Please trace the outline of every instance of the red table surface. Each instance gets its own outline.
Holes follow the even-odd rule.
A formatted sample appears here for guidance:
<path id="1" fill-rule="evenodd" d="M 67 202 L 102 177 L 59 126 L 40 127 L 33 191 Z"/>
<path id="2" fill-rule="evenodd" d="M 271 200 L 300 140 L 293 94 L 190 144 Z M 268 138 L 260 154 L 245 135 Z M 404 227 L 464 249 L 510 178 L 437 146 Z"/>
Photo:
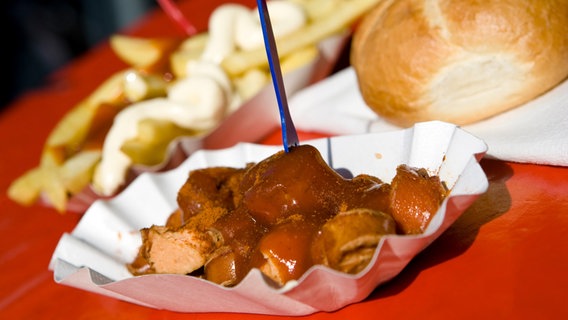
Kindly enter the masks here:
<path id="1" fill-rule="evenodd" d="M 481 317 L 518 319 L 523 318 L 545 319 L 568 318 L 568 306 L 566 298 L 568 291 L 568 242 L 565 237 L 568 233 L 568 168 L 513 163 L 484 159 L 482 165 L 490 181 L 489 190 L 453 225 L 437 240 L 411 262 L 395 279 L 379 287 L 365 300 L 332 313 L 318 313 L 305 317 L 309 319 L 345 319 L 408 318 L 437 319 L 445 317 L 477 319 Z M 72 231 L 81 216 L 73 213 L 59 214 L 52 209 L 40 206 L 22 207 L 7 198 L 6 191 L 11 181 L 37 164 L 45 137 L 64 114 L 112 73 L 126 67 L 114 55 L 106 42 L 53 75 L 49 84 L 38 90 L 26 93 L 0 113 L 0 318 L 5 319 L 45 318 L 50 319 L 120 319 L 124 318 L 153 319 L 243 319 L 244 314 L 182 314 L 140 306 L 57 284 L 47 267 L 53 251 L 62 233 Z M 123 33 L 144 36 L 181 36 L 180 30 L 158 9 Z M 200 30 L 205 29 L 209 13 L 223 1 L 194 1 L 179 2 L 184 12 Z M 260 142 L 270 144 L 280 144 L 279 131 Z M 301 139 L 322 136 L 326 134 L 302 132 Z M 262 315 L 246 315 L 247 319 L 280 318 Z M 240 1 L 253 7 L 255 1 Z"/>

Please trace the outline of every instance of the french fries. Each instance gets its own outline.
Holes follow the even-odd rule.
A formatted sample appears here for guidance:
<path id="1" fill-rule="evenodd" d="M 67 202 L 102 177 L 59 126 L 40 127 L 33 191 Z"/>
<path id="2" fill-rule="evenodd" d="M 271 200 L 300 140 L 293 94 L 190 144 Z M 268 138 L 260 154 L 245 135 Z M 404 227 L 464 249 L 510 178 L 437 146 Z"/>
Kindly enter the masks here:
<path id="1" fill-rule="evenodd" d="M 99 108 L 105 103 L 110 104 L 116 103 L 121 100 L 122 92 L 120 85 L 124 72 L 119 72 L 110 77 L 103 83 L 89 96 L 68 112 L 56 125 L 49 135 L 43 148 L 39 166 L 28 171 L 12 183 L 8 190 L 8 196 L 13 200 L 23 205 L 31 205 L 37 201 L 43 192 L 46 199 L 56 210 L 63 212 L 69 197 L 89 184 L 92 168 L 86 169 L 89 165 L 94 166 L 100 157 L 100 150 L 96 159 L 91 155 L 86 156 L 82 155 L 81 148 L 84 143 Z"/>
<path id="2" fill-rule="evenodd" d="M 130 66 L 112 75 L 87 97 L 70 110 L 57 124 L 47 138 L 41 156 L 39 165 L 25 173 L 10 185 L 7 196 L 23 205 L 30 205 L 42 198 L 60 212 L 65 212 L 70 197 L 80 193 L 93 183 L 93 175 L 104 154 L 102 144 L 115 116 L 123 109 L 134 103 L 157 97 L 162 98 L 167 97 L 169 88 L 178 80 L 190 76 L 187 65 L 200 59 L 211 35 L 205 32 L 182 41 L 175 39 L 143 38 L 115 35 L 110 38 L 110 45 L 116 55 Z M 301 67 L 317 58 L 319 53 L 317 43 L 348 28 L 350 24 L 379 0 L 288 0 L 302 5 L 310 22 L 299 30 L 277 40 L 284 73 Z M 162 163 L 166 157 L 171 142 L 178 137 L 199 135 L 207 133 L 197 129 L 183 128 L 167 120 L 143 119 L 137 123 L 137 135 L 124 141 L 119 150 L 135 164 L 151 167 Z M 246 101 L 258 93 L 270 80 L 264 47 L 245 51 L 236 51 L 225 58 L 220 66 L 231 82 L 232 89 L 239 98 L 234 101 Z"/>
<path id="3" fill-rule="evenodd" d="M 62 213 L 65 209 L 69 197 L 80 192 L 89 185 L 94 167 L 100 159 L 100 150 L 88 150 L 79 152 L 65 161 L 62 165 L 58 165 L 53 161 L 47 160 L 39 166 L 30 170 L 13 182 L 8 189 L 8 196 L 15 201 L 23 205 L 31 205 L 38 201 L 43 192 L 45 199 L 58 211 Z M 46 157 L 43 159 L 50 159 Z"/>
<path id="4" fill-rule="evenodd" d="M 285 56 L 297 50 L 319 42 L 328 37 L 337 34 L 349 26 L 381 0 L 344 0 L 337 2 L 336 6 L 325 15 L 307 25 L 303 28 L 276 40 L 280 56 Z M 259 48 L 254 50 L 236 52 L 224 59 L 222 65 L 229 75 L 235 76 L 251 68 L 265 66 L 267 62 L 264 58 L 265 52 L 263 48 Z"/>

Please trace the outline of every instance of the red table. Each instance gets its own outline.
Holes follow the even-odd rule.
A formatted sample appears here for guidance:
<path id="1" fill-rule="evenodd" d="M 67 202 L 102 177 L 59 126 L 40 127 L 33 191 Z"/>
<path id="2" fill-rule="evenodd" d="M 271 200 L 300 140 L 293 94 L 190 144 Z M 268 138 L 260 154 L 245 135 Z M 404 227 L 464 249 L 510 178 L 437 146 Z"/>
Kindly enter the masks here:
<path id="1" fill-rule="evenodd" d="M 334 313 L 319 313 L 306 317 L 310 319 L 334 319 L 419 318 L 423 319 L 462 318 L 559 319 L 568 317 L 566 298 L 568 290 L 568 242 L 564 237 L 568 232 L 568 168 L 511 163 L 486 159 L 481 163 L 490 180 L 489 190 L 444 234 L 408 265 L 402 273 L 390 282 L 378 288 L 363 302 L 348 306 Z M 47 268 L 52 253 L 62 233 L 71 231 L 81 217 L 75 213 L 59 214 L 52 209 L 40 206 L 22 207 L 7 198 L 6 191 L 11 181 L 37 164 L 45 137 L 64 114 L 112 73 L 126 67 L 114 55 L 106 42 L 52 76 L 50 83 L 40 90 L 26 93 L 0 113 L 0 318 L 7 319 L 47 318 L 92 319 L 96 318 L 113 319 L 131 318 L 148 319 L 218 319 L 221 314 L 182 314 L 143 307 L 56 284 Z M 162 12 L 156 11 L 125 32 L 143 36 L 181 36 L 179 32 Z M 222 1 L 194 1 L 181 2 L 181 7 L 199 29 L 204 30 L 210 12 Z M 274 144 L 281 143 L 276 132 L 260 142 Z M 239 319 L 246 316 L 240 314 L 222 314 L 225 319 Z M 272 317 L 260 315 L 246 315 L 247 319 L 267 319 Z M 301 139 L 326 135 L 303 132 Z M 254 6 L 254 0 L 240 2 Z"/>

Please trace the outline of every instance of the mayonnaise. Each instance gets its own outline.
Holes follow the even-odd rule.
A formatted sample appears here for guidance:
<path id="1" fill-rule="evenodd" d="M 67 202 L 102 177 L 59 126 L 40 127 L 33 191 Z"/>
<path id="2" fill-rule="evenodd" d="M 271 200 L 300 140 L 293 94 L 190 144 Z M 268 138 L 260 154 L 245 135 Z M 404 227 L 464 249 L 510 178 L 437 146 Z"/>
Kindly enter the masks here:
<path id="1" fill-rule="evenodd" d="M 202 59 L 208 61 L 218 64 L 220 64 L 224 58 L 235 50 L 235 37 L 236 31 L 235 27 L 238 19 L 248 18 L 250 11 L 247 7 L 236 4 L 226 4 L 219 7 L 211 14 L 208 27 L 209 39 L 202 55 Z"/>
<path id="2" fill-rule="evenodd" d="M 307 18 L 302 8 L 298 4 L 285 1 L 268 1 L 267 5 L 270 15 L 271 24 L 275 38 L 278 38 L 288 34 L 304 26 L 307 22 Z M 264 46 L 264 40 L 258 12 L 255 10 L 248 12 L 248 17 L 244 17 L 236 21 L 235 32 L 235 41 L 238 48 L 242 50 L 249 50 L 258 48 Z"/>
<path id="3" fill-rule="evenodd" d="M 245 6 L 236 4 L 226 4 L 217 8 L 212 14 L 209 21 L 209 40 L 202 55 L 202 59 L 214 62 L 220 64 L 225 57 L 238 49 L 243 50 L 248 50 L 260 47 L 264 44 L 263 36 L 257 10 L 251 10 Z M 295 3 L 286 1 L 270 1 L 266 3 L 270 14 L 273 32 L 276 38 L 286 35 L 304 26 L 307 22 L 307 18 L 301 6 Z"/>
<path id="4" fill-rule="evenodd" d="M 178 81 L 170 90 L 172 97 L 162 98 L 156 98 L 139 102 L 127 107 L 116 116 L 114 122 L 105 139 L 102 151 L 102 158 L 94 173 L 93 184 L 96 191 L 103 195 L 112 195 L 125 182 L 126 174 L 132 163 L 131 159 L 120 150 L 124 142 L 137 136 L 137 128 L 139 121 L 150 118 L 152 119 L 167 120 L 181 127 L 189 129 L 206 130 L 213 128 L 223 117 L 226 104 L 224 92 L 216 81 L 209 77 L 195 76 Z"/>
<path id="5" fill-rule="evenodd" d="M 102 151 L 102 159 L 94 172 L 93 185 L 96 191 L 103 195 L 112 195 L 124 184 L 127 172 L 133 161 L 121 151 L 122 145 L 128 140 L 136 137 L 138 124 L 141 120 L 148 119 L 168 120 L 182 128 L 200 130 L 211 130 L 230 112 L 234 111 L 242 102 L 229 78 L 220 66 L 221 60 L 236 50 L 247 50 L 263 45 L 263 36 L 256 9 L 252 10 L 244 6 L 235 4 L 226 4 L 217 8 L 210 17 L 209 26 L 209 39 L 199 60 L 189 61 L 186 67 L 186 77 L 175 81 L 168 89 L 167 97 L 151 99 L 137 102 L 127 107 L 116 116 L 114 122 L 105 139 Z M 300 5 L 287 1 L 269 1 L 268 6 L 274 33 L 276 37 L 285 35 L 303 26 L 307 19 Z M 142 81 L 138 74 L 129 73 L 126 80 L 129 92 L 132 96 L 138 98 L 147 93 L 148 84 Z"/>

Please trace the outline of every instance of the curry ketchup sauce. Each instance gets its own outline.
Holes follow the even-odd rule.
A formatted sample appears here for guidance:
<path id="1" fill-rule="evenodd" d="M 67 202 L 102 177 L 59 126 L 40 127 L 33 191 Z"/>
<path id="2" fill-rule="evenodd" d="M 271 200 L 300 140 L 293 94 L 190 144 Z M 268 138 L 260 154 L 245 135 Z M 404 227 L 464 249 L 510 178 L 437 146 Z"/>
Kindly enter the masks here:
<path id="1" fill-rule="evenodd" d="M 363 174 L 353 177 L 344 177 L 328 166 L 315 146 L 301 145 L 277 153 L 255 164 L 248 164 L 245 168 L 235 169 L 218 167 L 193 170 L 178 195 L 179 210 L 172 214 L 168 223 L 170 229 L 164 232 L 163 228 L 153 227 L 144 231 L 160 240 L 160 245 L 172 255 L 176 255 L 175 243 L 170 246 L 162 240 L 169 237 L 178 238 L 177 233 L 189 235 L 186 241 L 202 240 L 204 250 L 198 250 L 197 258 L 206 262 L 189 274 L 226 286 L 235 286 L 255 267 L 277 284 L 299 279 L 311 266 L 319 264 L 347 273 L 356 273 L 364 269 L 372 259 L 375 249 L 384 235 L 417 231 L 415 227 L 424 228 L 445 196 L 445 190 L 437 177 L 430 177 L 423 171 L 400 165 L 392 184 L 385 183 L 376 177 Z M 154 264 L 159 263 L 161 270 L 180 270 L 178 259 L 172 259 L 171 267 L 153 258 L 151 242 L 145 241 L 136 263 L 139 270 L 155 271 Z M 427 217 L 418 214 L 429 211 Z"/>
<path id="2" fill-rule="evenodd" d="M 238 248 L 231 251 L 233 261 L 223 276 L 216 275 L 206 266 L 206 274 L 208 278 L 228 279 L 231 272 L 235 277 L 234 282 L 238 282 L 251 268 L 257 268 L 269 275 L 277 282 L 281 283 L 298 278 L 313 265 L 312 252 L 312 243 L 325 223 L 340 212 L 362 207 L 384 212 L 388 207 L 388 185 L 373 177 L 363 175 L 353 179 L 345 179 L 328 166 L 314 147 L 306 145 L 292 148 L 288 153 L 281 152 L 253 166 L 244 174 L 241 184 L 242 200 L 239 218 L 223 219 L 213 225 L 222 230 L 226 241 L 237 243 Z M 242 221 L 246 215 L 249 226 L 242 229 Z M 222 259 L 227 263 L 228 252 L 224 249 Z M 243 242 L 248 242 L 244 247 Z"/>

